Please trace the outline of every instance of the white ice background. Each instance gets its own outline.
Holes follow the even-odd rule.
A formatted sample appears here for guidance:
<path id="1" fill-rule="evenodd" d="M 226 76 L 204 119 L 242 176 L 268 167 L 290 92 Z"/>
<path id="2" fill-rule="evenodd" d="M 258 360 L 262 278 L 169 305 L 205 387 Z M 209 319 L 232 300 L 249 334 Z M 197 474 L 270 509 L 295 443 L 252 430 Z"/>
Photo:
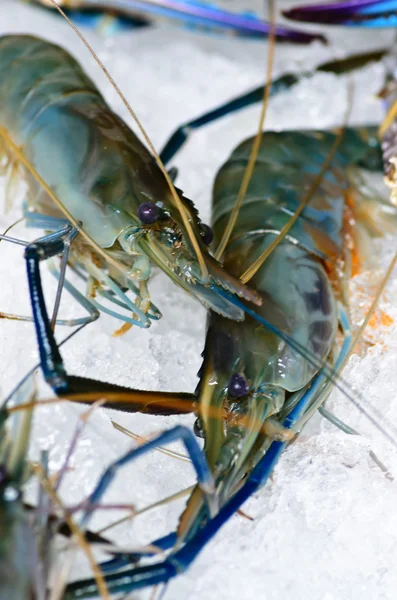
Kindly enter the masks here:
<path id="1" fill-rule="evenodd" d="M 243 506 L 253 521 L 235 515 L 205 549 L 187 573 L 170 583 L 165 598 L 172 599 L 358 600 L 395 599 L 397 587 L 397 487 L 368 456 L 372 448 L 393 475 L 397 476 L 397 461 L 394 449 L 339 391 L 329 403 L 337 415 L 364 434 L 361 438 L 344 434 L 317 417 L 282 457 L 269 484 Z M 84 32 L 139 116 L 157 148 L 161 147 L 175 126 L 264 81 L 267 47 L 265 43 L 209 36 L 164 24 L 157 28 L 140 30 L 107 39 L 92 32 Z M 119 324 L 104 315 L 61 349 L 69 372 L 148 390 L 194 391 L 205 332 L 205 310 L 157 272 L 150 285 L 152 297 L 163 313 L 163 319 L 148 330 L 134 329 L 121 338 L 111 337 Z M 105 466 L 131 447 L 131 440 L 112 428 L 111 417 L 140 435 L 153 434 L 180 422 L 191 424 L 194 418 L 161 418 L 124 414 L 99 409 L 91 416 L 72 461 L 73 468 L 61 489 L 64 503 L 74 504 L 87 496 Z M 222 120 L 194 134 L 176 160 L 180 173 L 178 184 L 197 205 L 204 220 L 209 221 L 211 186 L 216 172 L 238 142 L 256 131 L 259 112 L 258 106 Z M 267 128 L 323 128 L 342 124 L 348 96 L 348 78 L 323 73 L 303 80 L 290 92 L 272 99 L 266 119 Z M 397 331 L 393 325 L 371 333 L 376 341 L 361 357 L 353 356 L 343 375 L 369 411 L 374 407 L 383 426 L 390 431 L 396 420 L 397 372 Z M 104 501 L 130 503 L 139 509 L 195 482 L 191 466 L 154 451 L 150 455 L 119 473 Z M 131 123 L 119 98 L 75 34 L 60 18 L 16 0 L 0 0 L 0 33 L 32 33 L 63 45 L 83 64 L 115 110 Z M 360 32 L 338 28 L 329 30 L 330 46 L 314 43 L 308 46 L 277 45 L 274 73 L 307 69 L 325 60 L 392 43 L 392 32 Z M 33 324 L 0 320 L 0 392 L 4 397 L 38 358 Z M 63 402 L 37 410 L 31 454 L 36 459 L 40 449 L 48 448 L 52 473 L 60 467 L 82 408 Z M 0 311 L 30 314 L 22 248 L 0 243 Z M 183 500 L 148 513 L 115 530 L 113 536 L 120 544 L 138 546 L 175 529 Z M 374 63 L 354 76 L 353 123 L 381 122 L 382 108 L 375 95 L 383 84 L 384 70 Z M 393 275 L 381 308 L 395 320 L 397 316 L 397 274 Z M 371 276 L 375 281 L 394 253 L 396 237 L 376 244 L 381 254 L 379 270 Z M 19 200 L 8 214 L 0 213 L 0 227 L 2 231 L 22 214 Z M 60 315 L 81 315 L 83 311 L 65 293 Z M 42 270 L 48 303 L 54 296 L 56 284 L 44 266 Z M 97 514 L 91 528 L 98 528 L 121 515 L 117 512 Z M 13 232 L 24 239 L 39 235 L 18 225 Z M 75 577 L 87 570 L 78 563 L 74 568 Z M 66 336 L 67 328 L 57 328 L 58 340 Z M 134 598 L 149 598 L 149 591 L 134 594 Z M 43 386 L 41 396 L 50 397 L 52 392 Z"/>

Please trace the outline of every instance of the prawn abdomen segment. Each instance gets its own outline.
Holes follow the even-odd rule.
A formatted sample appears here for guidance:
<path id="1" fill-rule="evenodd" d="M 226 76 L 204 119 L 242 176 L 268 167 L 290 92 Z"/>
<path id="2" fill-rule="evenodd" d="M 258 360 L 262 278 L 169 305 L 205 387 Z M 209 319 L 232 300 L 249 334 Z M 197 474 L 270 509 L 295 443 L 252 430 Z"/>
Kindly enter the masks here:
<path id="1" fill-rule="evenodd" d="M 260 285 L 264 292 L 268 294 L 283 313 L 287 325 L 286 332 L 303 347 L 308 348 L 321 364 L 326 360 L 335 342 L 338 318 L 334 293 L 328 276 L 321 262 L 296 244 L 286 243 L 278 246 L 259 272 Z M 280 352 L 278 364 L 279 370 L 277 383 L 290 392 L 304 388 L 316 373 L 318 369 L 297 351 L 284 343 Z M 265 317 L 272 319 L 265 311 Z"/>

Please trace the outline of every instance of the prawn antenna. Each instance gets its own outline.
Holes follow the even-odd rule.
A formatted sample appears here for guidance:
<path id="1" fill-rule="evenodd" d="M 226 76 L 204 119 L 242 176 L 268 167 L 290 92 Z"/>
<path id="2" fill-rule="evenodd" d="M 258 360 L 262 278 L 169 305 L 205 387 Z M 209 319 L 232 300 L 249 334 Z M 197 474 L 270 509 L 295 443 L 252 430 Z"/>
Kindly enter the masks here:
<path id="1" fill-rule="evenodd" d="M 227 224 L 221 240 L 215 254 L 215 259 L 220 260 L 230 239 L 236 223 L 240 209 L 244 200 L 252 175 L 259 151 L 263 133 L 263 128 L 271 91 L 273 67 L 276 39 L 275 0 L 268 0 L 270 28 L 269 35 L 269 47 L 267 65 L 266 86 L 265 84 L 258 129 L 251 151 L 246 170 L 245 170 L 235 204 L 232 210 Z"/>
<path id="2" fill-rule="evenodd" d="M 327 157 L 309 189 L 296 211 L 283 227 L 278 235 L 274 240 L 254 262 L 239 278 L 245 285 L 256 273 L 270 255 L 286 236 L 305 208 L 309 204 L 321 183 L 325 174 L 330 167 L 336 152 L 343 138 L 345 130 L 349 120 L 352 108 L 354 87 L 352 81 L 349 81 L 348 101 L 345 115 L 342 126 Z"/>

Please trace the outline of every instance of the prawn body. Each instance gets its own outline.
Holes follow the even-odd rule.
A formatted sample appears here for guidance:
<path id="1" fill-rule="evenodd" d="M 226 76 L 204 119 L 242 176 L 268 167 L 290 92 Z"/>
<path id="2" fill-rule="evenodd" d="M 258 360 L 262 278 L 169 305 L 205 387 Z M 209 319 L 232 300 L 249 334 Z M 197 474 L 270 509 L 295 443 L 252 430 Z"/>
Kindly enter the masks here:
<path id="1" fill-rule="evenodd" d="M 312 396 L 309 405 L 317 399 L 327 382 L 318 385 L 321 368 L 329 359 L 334 365 L 341 350 L 336 344 L 338 329 L 342 330 L 341 315 L 348 316 L 346 284 L 351 275 L 352 251 L 362 251 L 360 233 L 382 222 L 383 230 L 396 228 L 396 216 L 391 205 L 369 197 L 358 187 L 352 166 L 362 164 L 369 168 L 381 168 L 382 158 L 375 128 L 347 129 L 328 169 L 310 201 L 288 233 L 272 251 L 250 281 L 261 297 L 261 306 L 255 310 L 272 328 L 258 324 L 258 319 L 248 315 L 243 323 L 234 323 L 211 313 L 198 391 L 198 425 L 205 442 L 205 453 L 216 482 L 219 509 L 226 504 L 247 479 L 276 439 L 287 441 L 292 437 L 282 424 L 306 393 Z M 226 249 L 224 263 L 229 272 L 237 276 L 245 272 L 274 240 L 297 209 L 334 145 L 337 137 L 335 133 L 318 131 L 298 132 L 264 132 L 250 184 L 232 237 Z M 213 225 L 215 242 L 220 237 L 238 191 L 253 141 L 249 138 L 238 147 L 218 173 L 213 192 Z M 203 525 L 202 503 L 196 490 L 180 523 L 180 531 L 189 536 Z M 352 215 L 346 203 L 353 193 L 356 199 Z M 291 346 L 280 332 L 299 344 Z M 303 355 L 299 348 L 307 349 Z"/>
<path id="2" fill-rule="evenodd" d="M 192 202 L 177 192 L 209 273 L 203 275 L 182 217 L 166 180 L 151 154 L 130 129 L 107 105 L 104 99 L 76 61 L 63 49 L 44 40 L 28 36 L 5 36 L 0 39 L 0 124 L 35 173 L 24 168 L 24 175 L 29 187 L 29 205 L 35 212 L 54 217 L 72 217 L 92 242 L 89 253 L 86 242 L 78 245 L 79 252 L 76 258 L 97 279 L 92 262 L 92 252 L 106 248 L 106 255 L 124 266 L 122 275 L 110 267 L 111 276 L 123 284 L 128 279 L 140 282 L 141 300 L 147 303 L 145 284 L 150 275 L 150 263 L 154 262 L 179 285 L 199 298 L 204 304 L 235 318 L 243 318 L 242 311 L 217 294 L 217 286 L 250 299 L 254 296 L 238 282 L 233 280 L 210 255 L 202 239 L 203 228 Z M 8 147 L 3 143 L 2 151 L 11 161 L 18 162 Z M 55 205 L 48 191 L 59 199 L 61 209 Z M 43 189 L 42 181 L 46 183 L 47 189 Z M 143 326 L 150 325 L 147 318 Z"/>
<path id="3" fill-rule="evenodd" d="M 318 188 L 288 234 L 280 239 L 280 232 L 305 197 L 308 186 L 319 173 L 338 137 L 336 133 L 319 131 L 264 133 L 250 185 L 224 256 L 224 263 L 233 275 L 241 275 L 276 238 L 280 241 L 251 279 L 262 304 L 242 322 L 234 322 L 214 313 L 210 314 L 199 384 L 188 405 L 197 415 L 196 433 L 204 438 L 204 455 L 211 474 L 209 488 L 201 469 L 196 468 L 198 483 L 191 494 L 176 531 L 153 542 L 154 547 L 170 552 L 163 561 L 125 569 L 125 563 L 120 563 L 105 577 L 109 590 L 113 595 L 165 582 L 186 570 L 207 543 L 250 496 L 266 483 L 284 448 L 301 431 L 300 421 L 321 405 L 333 384 L 333 377 L 350 351 L 351 340 L 345 282 L 351 273 L 351 255 L 361 244 L 360 235 L 364 230 L 373 234 L 397 228 L 397 215 L 393 205 L 367 195 L 364 185 L 360 187 L 353 167 L 359 165 L 376 170 L 382 169 L 382 155 L 375 128 L 347 129 Z M 236 197 L 252 143 L 252 138 L 239 146 L 218 173 L 213 192 L 213 223 L 215 242 L 219 240 Z M 95 597 L 98 588 L 92 578 L 69 583 L 66 596 L 68 600 Z M 132 451 L 142 453 L 171 436 L 182 436 L 178 425 Z M 91 497 L 97 499 L 109 477 L 106 471 Z M 127 455 L 116 462 L 126 464 Z M 144 549 L 141 558 L 149 556 Z"/>

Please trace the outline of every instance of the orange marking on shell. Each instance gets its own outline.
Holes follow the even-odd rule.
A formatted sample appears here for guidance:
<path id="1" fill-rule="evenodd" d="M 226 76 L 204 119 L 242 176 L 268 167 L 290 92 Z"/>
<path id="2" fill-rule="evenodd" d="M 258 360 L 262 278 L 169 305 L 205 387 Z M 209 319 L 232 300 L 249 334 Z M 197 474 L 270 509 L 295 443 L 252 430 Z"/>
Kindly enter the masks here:
<path id="1" fill-rule="evenodd" d="M 351 189 L 353 188 L 348 188 L 345 193 L 345 200 L 346 206 L 348 206 L 351 210 L 353 213 L 355 206 L 356 202 L 355 201 L 355 195 L 353 190 Z"/>
<path id="2" fill-rule="evenodd" d="M 394 324 L 394 319 L 387 314 L 382 311 L 381 323 L 383 327 L 384 326 L 388 327 Z"/>
<path id="3" fill-rule="evenodd" d="M 351 272 L 352 277 L 353 277 L 359 274 L 361 270 L 362 264 L 359 254 L 357 250 L 356 245 L 353 246 L 351 253 L 351 258 L 352 274 Z"/>
<path id="4" fill-rule="evenodd" d="M 381 310 L 377 313 L 374 313 L 371 317 L 368 323 L 368 327 L 375 328 L 379 326 L 390 327 L 394 322 L 393 318 L 388 315 L 388 314 Z"/>
<path id="5" fill-rule="evenodd" d="M 333 241 L 328 235 L 327 233 L 309 223 L 303 222 L 303 228 L 307 235 L 311 237 L 314 244 L 314 247 L 330 260 L 336 260 L 340 254 L 340 249 Z"/>
<path id="6" fill-rule="evenodd" d="M 356 224 L 355 212 L 356 210 L 356 197 L 354 191 L 350 187 L 345 194 L 345 207 L 343 219 L 344 242 L 344 246 L 349 249 L 351 258 L 351 277 L 354 277 L 362 271 L 363 262 L 358 250 L 354 229 Z"/>

